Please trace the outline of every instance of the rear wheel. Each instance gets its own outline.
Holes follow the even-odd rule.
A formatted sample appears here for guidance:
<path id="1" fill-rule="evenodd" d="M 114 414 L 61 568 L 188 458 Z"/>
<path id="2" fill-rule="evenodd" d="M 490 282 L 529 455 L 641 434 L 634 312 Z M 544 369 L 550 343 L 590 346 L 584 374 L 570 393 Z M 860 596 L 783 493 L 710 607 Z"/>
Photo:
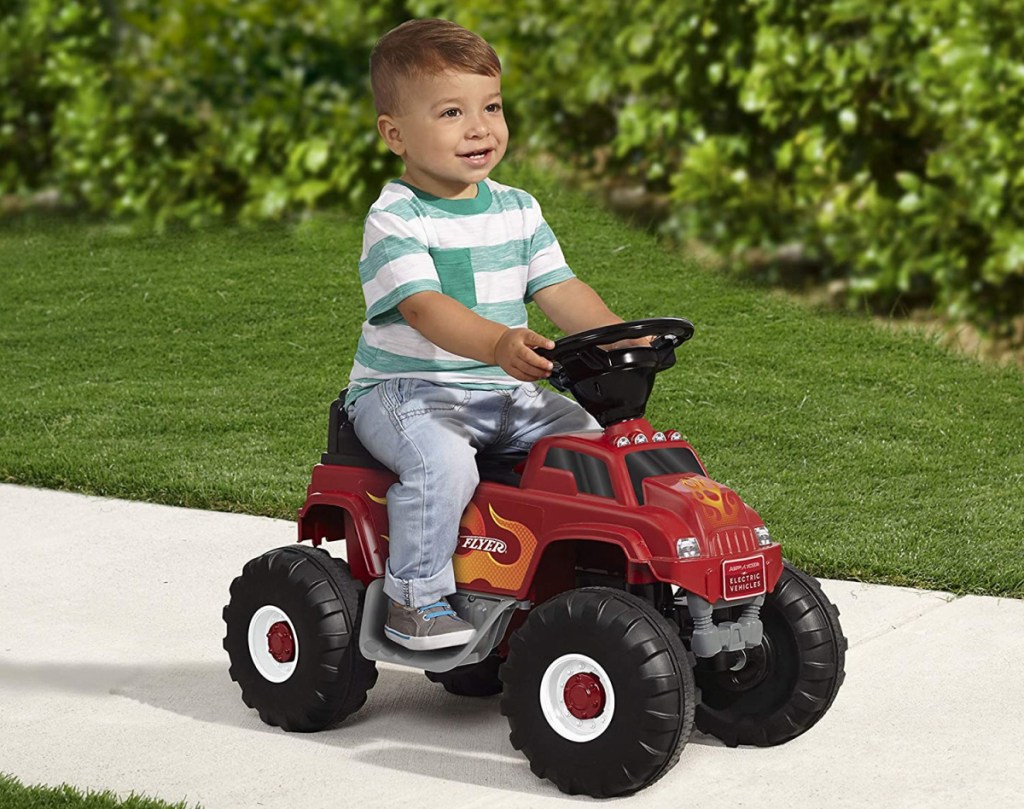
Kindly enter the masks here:
<path id="1" fill-rule="evenodd" d="M 377 677 L 376 665 L 361 656 L 357 636 L 361 611 L 361 585 L 351 577 L 347 564 L 319 549 L 299 544 L 270 551 L 248 562 L 230 587 L 231 600 L 222 613 L 228 629 L 223 644 L 230 657 L 230 677 L 241 687 L 243 703 L 257 711 L 264 722 L 291 731 L 311 732 L 336 724 L 362 706 Z"/>
<path id="2" fill-rule="evenodd" d="M 510 641 L 508 659 L 499 672 L 505 685 L 500 709 L 509 719 L 511 744 L 526 755 L 535 774 L 553 781 L 562 792 L 603 797 L 631 794 L 655 782 L 675 764 L 692 730 L 695 698 L 693 677 L 685 649 L 676 630 L 650 604 L 631 594 L 605 588 L 589 588 L 565 592 L 536 607 Z"/>
<path id="3" fill-rule="evenodd" d="M 441 684 L 449 693 L 459 696 L 486 697 L 502 693 L 502 684 L 498 672 L 503 660 L 495 651 L 477 663 L 459 667 L 445 672 L 424 672 L 430 681 Z"/>
<path id="4" fill-rule="evenodd" d="M 838 620 L 838 610 L 825 595 L 816 579 L 787 563 L 775 589 L 767 595 L 761 611 L 764 634 L 762 645 L 746 652 L 745 662 L 736 669 L 719 672 L 697 669 L 696 678 L 703 699 L 696 712 L 696 724 L 701 731 L 717 737 L 731 747 L 741 744 L 768 746 L 784 743 L 811 728 L 829 709 L 844 678 L 844 666 L 847 643 Z"/>

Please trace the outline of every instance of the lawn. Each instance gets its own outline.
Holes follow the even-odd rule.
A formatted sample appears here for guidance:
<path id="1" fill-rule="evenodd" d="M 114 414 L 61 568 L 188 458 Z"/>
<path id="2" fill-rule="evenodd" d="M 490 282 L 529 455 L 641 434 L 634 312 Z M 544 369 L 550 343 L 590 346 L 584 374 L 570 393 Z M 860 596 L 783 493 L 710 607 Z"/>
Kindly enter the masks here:
<path id="1" fill-rule="evenodd" d="M 0 223 L 0 481 L 160 502 L 291 518 L 303 499 L 309 471 L 325 447 L 328 405 L 346 381 L 364 308 L 356 270 L 362 218 L 329 212 L 290 224 L 144 235 L 120 225 L 22 217 Z M 607 214 L 591 201 L 538 175 L 496 177 L 526 184 L 539 199 L 574 269 L 623 317 L 686 316 L 696 324 L 695 338 L 680 351 L 677 367 L 661 376 L 647 415 L 658 429 L 678 428 L 695 444 L 712 476 L 736 489 L 762 516 L 793 562 L 819 575 L 1024 598 L 1024 389 L 1019 371 L 995 369 L 949 353 L 924 337 L 885 328 L 860 317 L 817 311 L 772 292 L 726 279 Z M 530 323 L 548 334 L 553 330 L 535 310 Z"/>
<path id="2" fill-rule="evenodd" d="M 110 791 L 97 792 L 89 790 L 83 791 L 67 785 L 57 787 L 41 786 L 26 786 L 14 777 L 0 773 L 0 805 L 5 809 L 190 809 L 184 801 L 172 804 L 159 800 L 133 794 L 121 799 Z"/>

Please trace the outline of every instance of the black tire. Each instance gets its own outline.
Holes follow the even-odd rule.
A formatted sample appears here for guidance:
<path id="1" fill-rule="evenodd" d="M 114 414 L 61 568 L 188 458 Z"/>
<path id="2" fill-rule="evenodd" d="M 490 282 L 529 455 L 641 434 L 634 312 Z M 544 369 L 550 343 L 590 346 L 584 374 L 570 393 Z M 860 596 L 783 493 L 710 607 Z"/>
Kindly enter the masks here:
<path id="1" fill-rule="evenodd" d="M 365 704 L 367 691 L 376 683 L 377 673 L 375 663 L 364 658 L 358 649 L 358 629 L 361 616 L 362 585 L 351 577 L 347 564 L 316 548 L 297 544 L 268 552 L 248 562 L 230 587 L 231 599 L 222 612 L 228 630 L 223 645 L 230 658 L 230 677 L 241 687 L 243 703 L 257 710 L 263 722 L 293 732 L 312 732 L 337 724 Z M 271 648 L 263 649 L 259 620 L 271 621 L 280 613 L 286 616 L 284 634 L 294 639 L 293 659 L 279 664 L 280 671 L 275 670 Z M 250 642 L 250 624 L 255 641 Z"/>
<path id="2" fill-rule="evenodd" d="M 746 665 L 741 670 L 719 672 L 697 669 L 696 678 L 702 697 L 696 713 L 696 724 L 701 731 L 719 738 L 732 748 L 738 745 L 772 746 L 789 741 L 812 727 L 829 709 L 845 676 L 844 666 L 847 641 L 841 630 L 838 610 L 825 595 L 816 579 L 785 562 L 783 572 L 773 592 L 767 595 L 761 614 L 765 637 L 760 647 L 749 654 Z"/>
<path id="3" fill-rule="evenodd" d="M 618 590 L 598 587 L 567 591 L 536 607 L 510 641 L 509 656 L 499 673 L 505 685 L 500 708 L 509 721 L 511 745 L 524 753 L 537 777 L 550 779 L 563 793 L 607 797 L 631 794 L 655 782 L 676 763 L 694 725 L 695 689 L 687 652 L 676 629 L 643 599 Z M 604 730 L 591 738 L 572 740 L 561 733 L 575 733 L 564 691 L 559 691 L 564 673 L 547 686 L 547 700 L 543 691 L 545 674 L 565 672 L 567 655 L 587 657 L 607 674 L 611 697 L 600 714 L 582 722 L 604 724 Z M 549 711 L 561 710 L 564 716 L 545 717 L 545 700 Z M 584 673 L 593 676 L 597 669 L 585 663 Z"/>
<path id="4" fill-rule="evenodd" d="M 425 672 L 427 678 L 432 682 L 441 684 L 447 692 L 457 696 L 486 697 L 502 693 L 502 683 L 498 673 L 503 660 L 495 651 L 490 655 L 477 663 L 458 667 L 446 672 Z"/>

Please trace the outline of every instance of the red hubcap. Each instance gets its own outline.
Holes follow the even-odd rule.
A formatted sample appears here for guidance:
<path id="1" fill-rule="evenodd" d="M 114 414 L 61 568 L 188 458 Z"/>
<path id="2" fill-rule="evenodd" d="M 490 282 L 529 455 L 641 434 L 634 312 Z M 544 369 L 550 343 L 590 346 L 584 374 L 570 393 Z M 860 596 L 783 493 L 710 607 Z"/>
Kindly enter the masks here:
<path id="1" fill-rule="evenodd" d="M 286 622 L 280 621 L 271 626 L 267 634 L 268 642 L 268 651 L 275 660 L 281 663 L 291 662 L 294 658 L 295 652 L 295 641 L 290 627 Z"/>
<path id="2" fill-rule="evenodd" d="M 569 678 L 564 688 L 563 696 L 566 707 L 573 716 L 578 719 L 592 719 L 601 714 L 605 705 L 605 694 L 599 678 L 593 673 L 578 673 Z"/>

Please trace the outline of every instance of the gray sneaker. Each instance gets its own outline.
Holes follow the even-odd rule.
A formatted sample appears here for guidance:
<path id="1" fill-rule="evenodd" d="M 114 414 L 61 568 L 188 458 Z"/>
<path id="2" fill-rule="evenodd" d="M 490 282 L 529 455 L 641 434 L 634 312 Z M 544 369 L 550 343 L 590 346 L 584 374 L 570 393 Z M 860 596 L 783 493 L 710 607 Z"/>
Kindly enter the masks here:
<path id="1" fill-rule="evenodd" d="M 419 608 L 409 607 L 390 601 L 387 620 L 384 628 L 386 636 L 398 644 L 413 650 L 430 650 L 462 645 L 470 641 L 476 632 L 473 625 L 459 618 L 445 598 L 441 598 L 433 604 Z"/>

